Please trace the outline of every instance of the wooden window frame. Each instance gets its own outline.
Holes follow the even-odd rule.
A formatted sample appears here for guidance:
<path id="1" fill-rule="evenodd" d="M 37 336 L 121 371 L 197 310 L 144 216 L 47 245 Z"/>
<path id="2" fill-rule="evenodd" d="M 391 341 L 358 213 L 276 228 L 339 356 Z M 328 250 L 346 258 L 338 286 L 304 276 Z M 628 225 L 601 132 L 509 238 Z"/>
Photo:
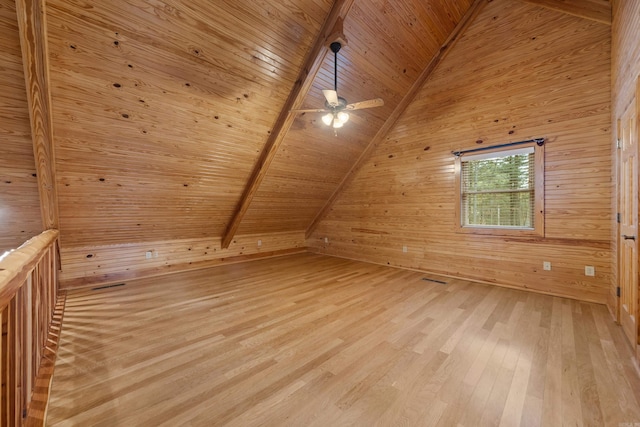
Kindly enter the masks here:
<path id="1" fill-rule="evenodd" d="M 504 236 L 539 237 L 544 237 L 544 145 L 539 145 L 533 142 L 519 146 L 518 148 L 523 148 L 534 147 L 534 169 L 535 173 L 534 194 L 534 209 L 533 228 L 521 228 L 493 226 L 466 226 L 462 224 L 462 183 L 461 170 L 462 156 L 456 156 L 454 169 L 455 173 L 456 204 L 455 209 L 455 232 L 469 234 L 474 234 Z M 486 153 L 493 153 L 508 152 L 514 148 L 508 147 L 502 147 L 494 150 L 487 150 Z"/>

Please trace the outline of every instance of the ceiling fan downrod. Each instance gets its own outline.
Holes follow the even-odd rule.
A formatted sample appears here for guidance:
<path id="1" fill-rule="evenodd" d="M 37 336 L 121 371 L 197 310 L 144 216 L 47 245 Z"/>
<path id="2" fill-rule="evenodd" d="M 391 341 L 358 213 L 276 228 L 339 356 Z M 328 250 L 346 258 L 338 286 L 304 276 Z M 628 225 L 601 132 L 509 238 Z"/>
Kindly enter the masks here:
<path id="1" fill-rule="evenodd" d="M 330 44 L 330 48 L 334 55 L 334 89 L 337 93 L 338 77 L 338 52 L 340 51 L 341 47 L 341 43 L 339 42 L 333 42 Z"/>

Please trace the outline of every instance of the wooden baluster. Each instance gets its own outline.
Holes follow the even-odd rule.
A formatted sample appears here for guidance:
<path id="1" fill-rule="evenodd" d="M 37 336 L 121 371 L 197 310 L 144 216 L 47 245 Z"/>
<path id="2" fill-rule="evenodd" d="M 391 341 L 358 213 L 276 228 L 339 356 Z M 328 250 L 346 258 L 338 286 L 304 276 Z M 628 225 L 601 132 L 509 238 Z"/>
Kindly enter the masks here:
<path id="1" fill-rule="evenodd" d="M 35 380 L 43 352 L 42 336 L 43 334 L 43 324 L 47 322 L 41 315 L 40 293 L 43 285 L 47 282 L 48 270 L 48 263 L 49 253 L 47 250 L 47 254 L 45 257 L 45 261 L 42 266 L 45 269 L 41 273 L 40 277 L 36 286 L 33 287 L 33 302 L 32 306 L 33 320 L 33 336 L 34 356 L 32 377 L 35 385 Z"/>
<path id="2" fill-rule="evenodd" d="M 6 338 L 6 370 L 4 378 L 6 393 L 6 399 L 3 403 L 6 409 L 6 426 L 16 425 L 16 413 L 15 409 L 16 395 L 16 367 L 15 324 L 15 313 L 16 315 L 15 304 L 16 298 L 12 298 L 6 309 L 6 323 L 3 324 L 3 338 Z"/>
<path id="3" fill-rule="evenodd" d="M 0 422 L 0 426 L 20 426 L 24 424 L 33 398 L 33 392 L 49 338 L 49 332 L 57 299 L 57 232 L 49 230 L 38 236 L 17 250 L 12 259 L 5 260 L 0 269 L 0 296 L 4 307 L 0 306 L 0 321 L 2 332 L 0 343 Z M 38 402 L 40 406 L 35 411 L 42 414 L 46 403 Z"/>
<path id="4" fill-rule="evenodd" d="M 21 410 L 23 418 L 26 418 L 27 409 L 31 399 L 31 393 L 34 384 L 33 379 L 33 365 L 35 360 L 33 350 L 34 328 L 35 330 L 32 320 L 33 313 L 32 306 L 32 292 L 33 286 L 38 286 L 40 281 L 41 265 L 40 263 L 33 271 L 30 277 L 22 290 L 24 298 L 23 303 L 23 312 L 22 321 L 23 329 L 22 340 L 24 352 L 22 360 L 23 364 L 22 379 L 23 383 L 22 402 Z"/>
<path id="5" fill-rule="evenodd" d="M 29 317 L 31 324 L 31 332 L 29 342 L 30 342 L 32 358 L 30 365 L 31 372 L 29 377 L 32 384 L 35 384 L 35 375 L 37 372 L 39 363 L 41 356 L 41 323 L 38 299 L 39 301 L 39 291 L 44 281 L 42 277 L 44 272 L 43 269 L 46 269 L 46 261 L 47 255 L 45 255 L 41 264 L 41 271 L 30 288 L 31 296 L 31 303 L 29 306 L 32 314 Z"/>
<path id="6" fill-rule="evenodd" d="M 40 356 L 38 359 L 39 361 L 44 354 L 44 348 L 46 344 L 47 327 L 50 322 L 46 310 L 49 302 L 46 299 L 46 290 L 50 283 L 51 277 L 51 252 L 49 249 L 43 263 L 42 279 L 39 285 L 36 289 L 37 292 L 35 296 L 36 311 L 38 320 L 38 353 Z"/>
<path id="7" fill-rule="evenodd" d="M 47 334 L 47 327 L 50 322 L 49 313 L 49 302 L 47 298 L 48 292 L 48 288 L 50 285 L 52 279 L 51 274 L 51 261 L 52 253 L 49 249 L 47 256 L 47 262 L 46 264 L 47 268 L 43 276 L 44 279 L 38 288 L 37 302 L 38 306 L 38 311 L 40 335 L 39 346 L 42 350 L 42 354 L 44 354 L 43 350 L 46 344 Z"/>
<path id="8" fill-rule="evenodd" d="M 15 412 L 16 426 L 21 424 L 22 409 L 24 402 L 24 391 L 25 387 L 24 376 L 24 361 L 25 357 L 24 336 L 25 329 L 24 324 L 24 305 L 25 301 L 24 292 L 24 284 L 17 292 L 15 300 L 15 333 L 14 337 L 15 347 L 15 383 L 16 387 L 15 404 Z"/>

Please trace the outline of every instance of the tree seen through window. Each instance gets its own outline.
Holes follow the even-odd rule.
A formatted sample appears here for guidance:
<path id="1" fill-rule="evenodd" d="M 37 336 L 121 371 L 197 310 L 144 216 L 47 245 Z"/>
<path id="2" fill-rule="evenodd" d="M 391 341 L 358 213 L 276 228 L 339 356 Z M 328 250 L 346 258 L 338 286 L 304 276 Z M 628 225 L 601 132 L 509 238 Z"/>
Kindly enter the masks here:
<path id="1" fill-rule="evenodd" d="M 466 159 L 461 159 L 461 182 L 462 226 L 477 226 L 513 228 L 533 228 L 535 200 L 535 160 L 533 147 L 521 150 L 512 150 L 508 152 L 496 153 L 489 156 L 471 156 Z"/>

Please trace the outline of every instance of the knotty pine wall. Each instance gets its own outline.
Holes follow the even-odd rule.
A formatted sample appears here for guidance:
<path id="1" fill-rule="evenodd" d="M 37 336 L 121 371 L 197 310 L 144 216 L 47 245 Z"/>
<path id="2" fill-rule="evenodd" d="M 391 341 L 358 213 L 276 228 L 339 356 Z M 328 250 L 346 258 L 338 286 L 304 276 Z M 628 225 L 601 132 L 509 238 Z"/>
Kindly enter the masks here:
<path id="1" fill-rule="evenodd" d="M 612 118 L 614 125 L 624 112 L 636 93 L 637 80 L 640 73 L 640 30 L 640 1 L 614 0 L 612 4 L 613 20 L 612 33 Z M 618 299 L 615 294 L 615 289 L 617 285 L 617 277 L 614 275 L 614 283 L 609 294 L 608 303 L 613 312 L 617 314 L 617 307 Z M 614 247 L 617 243 L 617 228 L 614 223 L 612 240 Z M 617 137 L 615 126 L 612 135 L 612 141 Z M 613 156 L 615 162 L 616 153 L 614 149 Z M 613 263 L 617 263 L 616 258 Z"/>
<path id="2" fill-rule="evenodd" d="M 534 290 L 591 301 L 605 302 L 612 283 L 612 196 L 610 48 L 611 44 L 610 26 L 513 0 L 496 0 L 487 5 L 423 88 L 383 144 L 378 146 L 347 189 L 339 197 L 332 210 L 307 241 L 310 250 L 333 255 Z M 460 234 L 454 232 L 455 204 L 454 159 L 450 151 L 526 139 L 543 136 L 548 140 L 545 150 L 545 239 L 526 239 Z M 585 265 L 595 266 L 596 277 L 584 276 Z M 542 261 L 552 261 L 552 271 L 542 271 Z"/>
<path id="3" fill-rule="evenodd" d="M 14 0 L 0 0 L 0 256 L 5 250 L 16 248 L 30 238 L 39 234 L 42 230 L 36 172 L 30 128 L 28 103 L 27 101 L 18 27 Z"/>
<path id="4" fill-rule="evenodd" d="M 242 235 L 235 238 L 228 249 L 221 249 L 221 238 L 204 238 L 79 247 L 61 247 L 63 266 L 60 279 L 61 287 L 65 288 L 116 283 L 136 278 L 154 276 L 179 271 L 210 267 L 223 264 L 294 253 L 304 251 L 304 231 L 266 234 Z M 146 252 L 151 252 L 151 259 L 146 258 Z"/>

